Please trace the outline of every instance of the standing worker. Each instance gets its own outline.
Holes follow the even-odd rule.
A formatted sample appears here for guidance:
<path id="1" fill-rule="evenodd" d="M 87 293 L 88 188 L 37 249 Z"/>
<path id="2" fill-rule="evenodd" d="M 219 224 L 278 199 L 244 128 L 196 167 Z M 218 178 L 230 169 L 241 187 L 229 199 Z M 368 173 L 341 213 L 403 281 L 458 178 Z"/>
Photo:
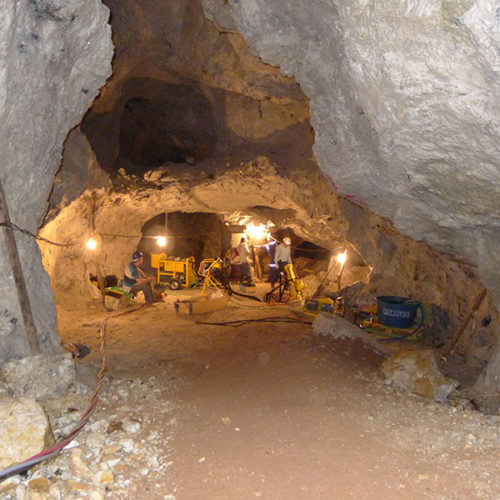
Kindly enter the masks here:
<path id="1" fill-rule="evenodd" d="M 275 282 L 278 281 L 279 276 L 279 272 L 275 258 L 276 249 L 277 243 L 270 233 L 267 236 L 267 243 L 263 245 L 255 245 L 260 248 L 264 247 L 268 253 L 270 258 L 269 265 L 269 279 L 268 277 L 272 289 Z"/>
<path id="2" fill-rule="evenodd" d="M 285 237 L 281 243 L 276 246 L 275 259 L 278 265 L 279 273 L 284 272 L 285 265 L 292 264 L 291 251 L 291 240 L 289 237 Z"/>
<path id="3" fill-rule="evenodd" d="M 237 252 L 239 256 L 240 264 L 240 270 L 242 281 L 247 281 L 245 282 L 251 283 L 251 271 L 248 258 L 251 253 L 244 237 L 242 237 L 239 244 L 237 248 Z"/>
<path id="4" fill-rule="evenodd" d="M 132 261 L 129 262 L 125 269 L 123 283 L 123 288 L 128 292 L 136 294 L 140 291 L 142 291 L 144 295 L 146 304 L 152 304 L 154 300 L 151 283 L 155 278 L 148 278 L 139 266 L 143 263 L 143 252 L 137 251 L 132 254 Z"/>

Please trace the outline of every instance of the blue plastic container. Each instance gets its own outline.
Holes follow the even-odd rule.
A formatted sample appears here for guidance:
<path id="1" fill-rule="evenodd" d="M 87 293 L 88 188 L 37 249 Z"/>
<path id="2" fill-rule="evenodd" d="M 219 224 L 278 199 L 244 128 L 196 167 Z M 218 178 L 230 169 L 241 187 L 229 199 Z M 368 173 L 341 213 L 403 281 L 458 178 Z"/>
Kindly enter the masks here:
<path id="1" fill-rule="evenodd" d="M 380 323 L 385 326 L 399 328 L 407 328 L 411 326 L 415 319 L 416 314 L 419 302 L 408 298 L 393 296 L 377 296 L 378 314 L 378 318 Z"/>

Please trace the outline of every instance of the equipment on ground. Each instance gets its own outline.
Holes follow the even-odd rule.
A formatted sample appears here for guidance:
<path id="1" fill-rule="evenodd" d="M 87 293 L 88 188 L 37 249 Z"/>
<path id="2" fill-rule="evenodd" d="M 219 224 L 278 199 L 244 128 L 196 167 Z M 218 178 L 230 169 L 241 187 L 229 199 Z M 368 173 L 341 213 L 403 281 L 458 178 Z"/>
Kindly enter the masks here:
<path id="1" fill-rule="evenodd" d="M 303 305 L 305 301 L 304 291 L 306 286 L 302 280 L 296 276 L 295 270 L 293 264 L 287 264 L 284 268 L 284 273 L 280 273 L 280 279 L 278 285 L 265 295 L 265 301 L 269 303 L 272 301 L 283 303 L 285 303 L 291 300 L 299 300 Z"/>
<path id="2" fill-rule="evenodd" d="M 365 331 L 383 338 L 377 338 L 378 342 L 403 340 L 414 341 L 421 341 L 428 335 L 428 317 L 424 305 L 420 302 L 402 298 L 404 302 L 397 302 L 398 297 L 392 296 L 383 296 L 378 298 L 378 305 L 367 305 L 360 308 L 354 307 L 354 318 L 353 322 Z M 409 312 L 400 306 L 409 304 L 411 307 L 409 316 L 405 313 Z M 397 319 L 404 318 L 401 322 L 394 321 L 394 316 Z M 412 317 L 411 323 L 407 322 L 410 316 Z M 412 310 L 415 305 L 415 314 Z"/>
<path id="3" fill-rule="evenodd" d="M 227 305 L 229 298 L 229 293 L 218 291 L 211 295 L 203 295 L 196 297 L 192 297 L 188 299 L 178 300 L 174 303 L 174 307 L 177 314 L 184 314 L 193 315 L 202 314 L 222 309 Z"/>
<path id="4" fill-rule="evenodd" d="M 328 298 L 330 297 L 307 300 L 304 306 L 304 312 L 311 313 L 311 315 L 315 315 L 322 311 L 331 313 L 337 316 L 345 317 L 345 306 L 344 297 L 340 295 L 334 299 Z"/>
<path id="5" fill-rule="evenodd" d="M 223 277 L 222 262 L 221 258 L 209 258 L 201 261 L 198 271 L 198 275 L 204 279 L 202 290 L 202 296 L 208 287 L 220 289 L 225 288 L 223 283 L 224 281 Z"/>
<path id="6" fill-rule="evenodd" d="M 377 296 L 377 311 L 379 322 L 383 325 L 388 327 L 403 328 L 407 328 L 411 326 L 414 321 L 420 302 L 405 297 L 393 296 Z"/>
<path id="7" fill-rule="evenodd" d="M 293 264 L 287 264 L 284 268 L 288 282 L 290 283 L 291 295 L 292 300 L 298 299 L 302 304 L 305 302 L 305 298 L 303 292 L 307 287 L 304 282 L 296 276 L 295 270 Z"/>
<path id="8" fill-rule="evenodd" d="M 166 284 L 173 290 L 177 290 L 182 287 L 188 288 L 197 285 L 197 275 L 195 269 L 195 260 L 193 256 L 183 260 L 177 258 L 168 258 L 166 254 L 162 253 L 160 254 L 151 254 L 151 266 L 156 269 L 156 280 L 158 284 Z"/>

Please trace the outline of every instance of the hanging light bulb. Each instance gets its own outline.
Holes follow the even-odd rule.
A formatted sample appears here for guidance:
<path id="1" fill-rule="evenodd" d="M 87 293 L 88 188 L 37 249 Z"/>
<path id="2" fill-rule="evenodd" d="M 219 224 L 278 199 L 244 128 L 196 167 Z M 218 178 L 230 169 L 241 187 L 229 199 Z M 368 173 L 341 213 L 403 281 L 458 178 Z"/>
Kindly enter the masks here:
<path id="1" fill-rule="evenodd" d="M 161 247 L 165 247 L 167 243 L 167 237 L 165 236 L 159 236 L 155 237 L 157 244 Z"/>
<path id="2" fill-rule="evenodd" d="M 95 251 L 97 247 L 97 242 L 95 238 L 91 237 L 87 240 L 86 245 L 87 249 L 92 250 L 90 251 Z"/>
<path id="3" fill-rule="evenodd" d="M 251 243 L 265 241 L 268 231 L 265 225 L 261 224 L 257 225 L 251 222 L 246 225 L 245 232 L 246 238 L 252 242 Z"/>
<path id="4" fill-rule="evenodd" d="M 338 254 L 336 258 L 339 263 L 343 266 L 345 264 L 346 260 L 346 251 L 342 252 L 344 253 Z"/>

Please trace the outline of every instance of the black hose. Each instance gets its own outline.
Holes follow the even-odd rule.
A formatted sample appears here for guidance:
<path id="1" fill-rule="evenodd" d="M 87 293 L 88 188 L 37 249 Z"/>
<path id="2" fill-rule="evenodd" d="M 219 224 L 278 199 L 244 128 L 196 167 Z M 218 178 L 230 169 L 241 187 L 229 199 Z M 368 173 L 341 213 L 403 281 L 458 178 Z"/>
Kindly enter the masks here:
<path id="1" fill-rule="evenodd" d="M 263 301 L 262 300 L 255 296 L 248 295 L 240 293 L 237 292 L 233 290 L 229 284 L 228 285 L 224 287 L 227 289 L 230 295 L 234 294 L 234 295 L 251 299 L 261 303 Z"/>
<path id="2" fill-rule="evenodd" d="M 274 317 L 269 317 L 253 319 L 239 320 L 230 321 L 222 322 L 207 322 L 197 321 L 194 323 L 199 324 L 217 326 L 230 326 L 237 327 L 242 326 L 247 323 L 263 322 L 276 323 L 282 322 L 287 323 L 304 324 L 311 325 L 312 321 L 308 321 L 297 318 L 273 316 Z"/>
<path id="3" fill-rule="evenodd" d="M 224 274 L 218 269 L 214 269 L 212 272 L 215 278 L 221 283 L 224 288 L 228 291 L 229 295 L 233 294 L 238 296 L 248 298 L 254 300 L 258 302 L 262 302 L 262 300 L 257 297 L 249 295 L 243 294 L 237 292 L 232 289 L 228 280 Z"/>

